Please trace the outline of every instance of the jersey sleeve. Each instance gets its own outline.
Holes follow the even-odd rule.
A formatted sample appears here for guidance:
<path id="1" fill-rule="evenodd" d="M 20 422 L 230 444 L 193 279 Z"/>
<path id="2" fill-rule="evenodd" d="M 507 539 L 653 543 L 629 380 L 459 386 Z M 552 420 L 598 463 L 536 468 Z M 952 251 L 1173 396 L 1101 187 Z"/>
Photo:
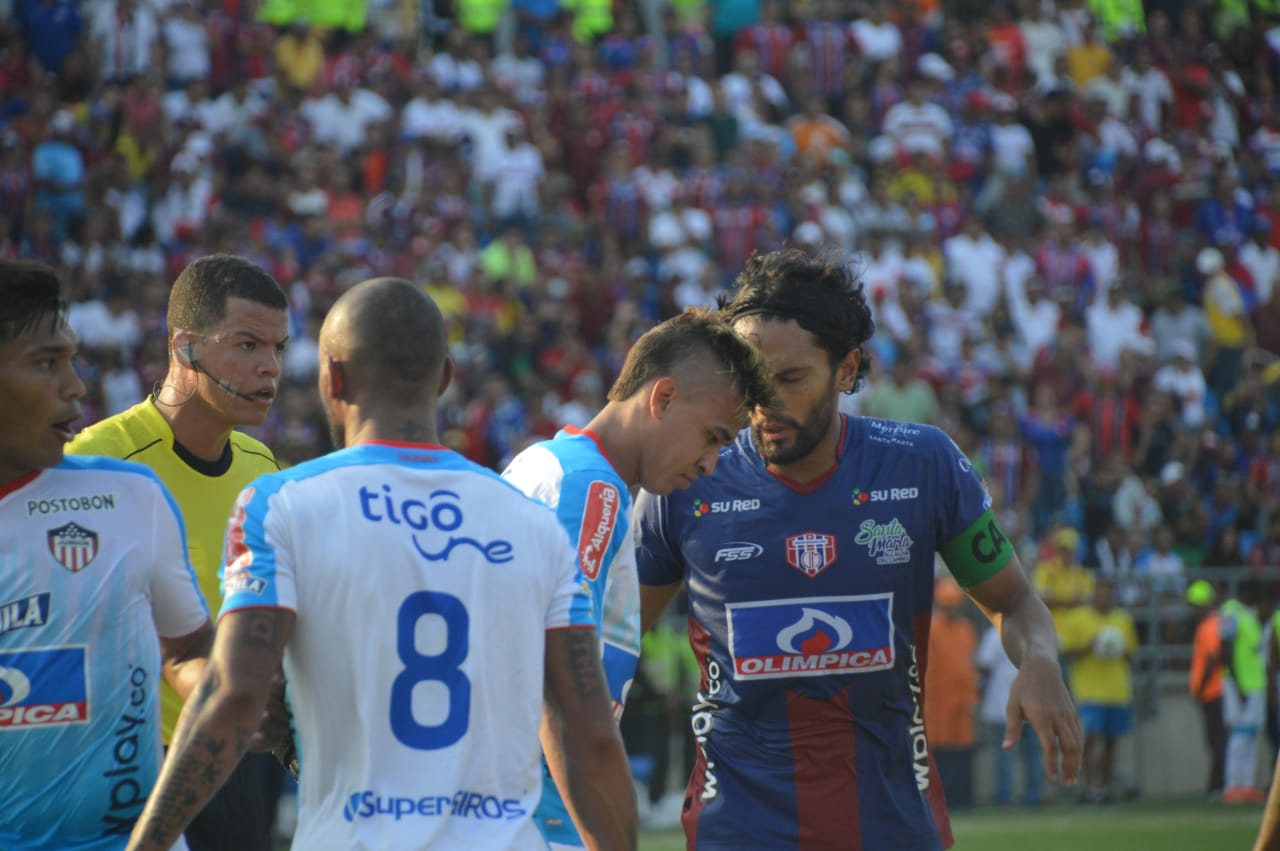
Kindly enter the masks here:
<path id="1" fill-rule="evenodd" d="M 596 627 L 589 584 L 584 579 L 578 565 L 576 554 L 568 536 L 561 527 L 555 526 L 549 536 L 549 545 L 546 553 L 552 578 L 548 605 L 546 613 L 546 629 Z"/>
<path id="2" fill-rule="evenodd" d="M 684 561 L 677 547 L 673 546 L 674 535 L 670 525 L 669 498 L 656 496 L 642 489 L 636 499 L 636 506 L 634 514 L 636 527 L 635 537 L 638 580 L 641 585 L 658 586 L 669 585 L 683 580 L 685 571 Z"/>
<path id="3" fill-rule="evenodd" d="M 283 608 L 296 611 L 297 597 L 294 557 L 287 535 L 287 515 L 284 499 L 271 477 L 263 477 L 243 490 L 233 506 L 225 538 L 222 577 L 223 603 L 219 618 L 234 610 L 256 608 Z"/>
<path id="4" fill-rule="evenodd" d="M 1013 558 L 1014 549 L 998 528 L 985 483 L 970 461 L 954 442 L 939 432 L 938 473 L 939 496 L 936 523 L 936 536 L 944 562 L 960 585 L 967 589 L 994 576 Z"/>
<path id="5" fill-rule="evenodd" d="M 149 587 L 153 618 L 159 637 L 174 638 L 190 634 L 209 621 L 209 612 L 188 557 L 185 526 L 177 504 L 159 479 L 153 477 L 156 504 L 151 511 L 154 521 L 152 564 Z"/>
<path id="6" fill-rule="evenodd" d="M 623 536 L 622 546 L 612 564 L 605 587 L 600 627 L 602 642 L 603 663 L 616 715 L 620 715 L 638 667 L 641 648 L 641 634 L 639 586 L 634 548 L 628 534 Z M 630 532 L 625 525 L 618 532 Z"/>

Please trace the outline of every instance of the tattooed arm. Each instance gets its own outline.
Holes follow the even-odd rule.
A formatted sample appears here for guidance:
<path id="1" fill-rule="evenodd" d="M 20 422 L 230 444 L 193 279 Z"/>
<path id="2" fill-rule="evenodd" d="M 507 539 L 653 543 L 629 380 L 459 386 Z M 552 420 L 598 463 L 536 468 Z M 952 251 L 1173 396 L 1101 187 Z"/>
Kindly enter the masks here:
<path id="1" fill-rule="evenodd" d="M 542 741 L 548 765 L 588 849 L 635 850 L 637 841 L 637 810 L 631 775 L 612 707 L 603 670 L 598 633 L 592 628 L 562 628 L 547 631 L 545 661 L 546 703 L 541 730 Z"/>
<path id="2" fill-rule="evenodd" d="M 273 678 L 280 665 L 285 646 L 292 632 L 296 615 L 287 609 L 262 608 L 233 611 L 221 619 L 205 674 L 184 709 L 155 789 L 133 832 L 128 849 L 169 849 L 225 780 L 246 751 L 259 722 Z"/>

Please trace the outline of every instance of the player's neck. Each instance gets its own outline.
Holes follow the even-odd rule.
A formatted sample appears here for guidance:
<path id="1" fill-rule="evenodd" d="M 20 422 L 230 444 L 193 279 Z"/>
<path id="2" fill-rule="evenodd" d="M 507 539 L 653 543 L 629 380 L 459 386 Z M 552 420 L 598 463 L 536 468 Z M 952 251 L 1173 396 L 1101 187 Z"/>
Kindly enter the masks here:
<path id="1" fill-rule="evenodd" d="M 779 476 L 798 485 L 807 485 L 827 476 L 838 461 L 840 444 L 844 435 L 843 420 L 837 412 L 831 425 L 812 451 L 798 461 L 784 465 L 768 464 L 768 469 Z"/>
<path id="2" fill-rule="evenodd" d="M 623 407 L 611 401 L 591 420 L 583 430 L 594 436 L 601 450 L 618 475 L 630 489 L 639 483 L 640 454 L 635 427 L 628 422 Z"/>
<path id="3" fill-rule="evenodd" d="M 368 410 L 355 408 L 350 411 L 344 424 L 345 444 L 351 446 L 373 442 L 417 443 L 437 445 L 439 441 L 434 408 L 399 408 Z"/>
<path id="4" fill-rule="evenodd" d="M 166 403 L 165 395 L 157 395 L 155 406 L 172 430 L 175 442 L 180 445 L 192 455 L 204 461 L 215 462 L 223 458 L 233 428 L 219 420 L 196 397 L 188 398 L 187 403 L 176 405 Z"/>

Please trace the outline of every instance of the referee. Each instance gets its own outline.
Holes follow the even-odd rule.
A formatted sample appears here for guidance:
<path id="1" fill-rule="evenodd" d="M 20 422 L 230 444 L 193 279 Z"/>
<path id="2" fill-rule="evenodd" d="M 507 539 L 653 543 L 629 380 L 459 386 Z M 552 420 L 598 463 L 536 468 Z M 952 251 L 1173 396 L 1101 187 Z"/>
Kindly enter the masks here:
<path id="1" fill-rule="evenodd" d="M 223 536 L 234 501 L 241 490 L 259 475 L 280 470 L 269 448 L 234 428 L 262 425 L 274 400 L 289 327 L 286 296 L 276 281 L 260 267 L 233 255 L 212 255 L 195 260 L 178 276 L 171 290 L 167 313 L 169 362 L 166 378 L 151 396 L 131 408 L 85 429 L 67 448 L 68 454 L 99 455 L 125 459 L 150 467 L 175 496 L 186 527 L 190 560 L 210 611 L 218 612 L 221 602 L 219 579 Z M 270 755 L 250 754 L 185 834 L 192 851 L 271 851 L 276 807 L 283 779 L 282 769 Z M 177 693 L 165 684 L 161 693 L 163 737 L 168 745 L 183 705 Z"/>

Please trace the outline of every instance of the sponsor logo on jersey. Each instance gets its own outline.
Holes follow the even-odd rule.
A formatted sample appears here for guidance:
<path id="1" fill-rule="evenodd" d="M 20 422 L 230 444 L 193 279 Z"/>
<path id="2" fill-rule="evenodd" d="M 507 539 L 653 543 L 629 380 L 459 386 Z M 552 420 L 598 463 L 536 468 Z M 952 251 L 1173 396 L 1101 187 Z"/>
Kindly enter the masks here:
<path id="1" fill-rule="evenodd" d="M 727 542 L 726 545 L 717 550 L 714 557 L 714 562 L 730 562 L 750 560 L 763 554 L 763 549 L 761 545 L 751 542 Z"/>
<path id="2" fill-rule="evenodd" d="M 45 515 L 67 511 L 83 511 L 114 510 L 116 506 L 116 495 L 112 493 L 97 494 L 67 497 L 52 497 L 44 499 L 29 499 L 26 504 L 28 516 Z"/>
<path id="3" fill-rule="evenodd" d="M 267 583 L 265 579 L 253 576 L 245 569 L 233 564 L 234 570 L 229 569 L 224 578 L 223 585 L 223 596 L 228 597 L 236 593 L 248 593 L 260 597 L 266 589 Z"/>
<path id="4" fill-rule="evenodd" d="M 759 601 L 726 605 L 730 650 L 737 679 L 744 680 L 865 673 L 891 668 L 894 660 L 891 592 L 883 594 Z"/>
<path id="5" fill-rule="evenodd" d="M 880 565 L 891 565 L 909 563 L 911 559 L 912 540 L 899 520 L 895 517 L 887 523 L 881 524 L 872 519 L 863 520 L 854 539 L 855 543 L 867 547 L 869 555 Z"/>
<path id="6" fill-rule="evenodd" d="M 459 548 L 476 550 L 488 563 L 509 563 L 514 557 L 514 547 L 509 541 L 500 539 L 483 542 L 463 534 L 452 534 L 461 531 L 465 520 L 461 497 L 457 492 L 441 489 L 430 491 L 425 501 L 415 497 L 401 498 L 394 494 L 390 484 L 382 484 L 377 488 L 359 487 L 357 494 L 362 515 L 369 522 L 380 524 L 385 522 L 395 526 L 403 526 L 410 530 L 413 546 L 421 557 L 429 561 L 445 561 Z"/>
<path id="7" fill-rule="evenodd" d="M 148 685 L 149 676 L 145 668 L 131 665 L 129 671 L 129 703 L 112 729 L 112 765 L 102 773 L 103 782 L 110 785 L 107 810 L 103 815 L 104 835 L 129 836 L 145 804 L 152 780 L 149 776 L 139 779 L 138 775 L 148 763 L 141 761 L 154 751 L 149 751 L 148 735 L 154 736 L 154 728 L 147 728 L 148 711 L 151 707 Z"/>
<path id="8" fill-rule="evenodd" d="M 923 792 L 927 791 L 930 785 L 929 752 L 922 711 L 923 704 L 922 693 L 922 680 L 917 661 L 916 648 L 914 642 L 911 646 L 910 664 L 908 670 L 908 684 L 913 706 L 911 721 L 908 732 L 911 737 L 911 745 L 914 775 L 918 791 Z"/>
<path id="9" fill-rule="evenodd" d="M 918 488 L 899 488 L 864 490 L 855 488 L 852 493 L 852 503 L 856 506 L 864 505 L 870 502 L 887 502 L 910 501 L 918 498 L 919 494 Z"/>
<path id="10" fill-rule="evenodd" d="M 11 601 L 0 603 L 0 635 L 23 628 L 43 627 L 48 621 L 50 608 L 51 594 L 46 592 Z"/>
<path id="11" fill-rule="evenodd" d="M 242 490 L 233 505 L 226 534 L 225 551 L 225 562 L 228 568 L 224 585 L 230 580 L 233 570 L 245 571 L 252 563 L 252 552 L 245 543 L 245 525 L 247 517 L 246 507 L 255 494 L 255 489 L 251 486 Z M 230 592 L 224 591 L 224 596 Z"/>
<path id="12" fill-rule="evenodd" d="M 807 532 L 787 537 L 785 543 L 786 556 L 788 564 L 811 578 L 815 577 L 836 561 L 836 536 L 828 534 L 815 532 Z"/>
<path id="13" fill-rule="evenodd" d="M 99 534 L 72 522 L 47 532 L 47 540 L 49 551 L 60 564 L 73 573 L 79 572 L 89 565 L 99 552 Z"/>
<path id="14" fill-rule="evenodd" d="M 703 764 L 703 787 L 699 797 L 705 803 L 718 797 L 718 779 L 715 773 L 717 765 L 710 753 L 707 745 L 715 725 L 715 712 L 719 708 L 718 697 L 723 684 L 722 673 L 719 663 L 708 657 L 706 667 L 706 688 L 697 693 L 696 702 L 692 708 L 691 725 Z"/>
<path id="15" fill-rule="evenodd" d="M 449 795 L 431 794 L 418 797 L 396 796 L 384 796 L 373 790 L 366 790 L 351 794 L 343 806 L 343 817 L 348 823 L 363 819 L 390 818 L 396 821 L 408 818 L 433 818 L 448 817 L 481 820 L 508 820 L 522 818 L 527 812 L 520 799 L 510 798 L 500 799 L 496 796 L 465 790 L 459 790 Z"/>
<path id="16" fill-rule="evenodd" d="M 0 732 L 16 729 L 42 728 L 83 723 L 89 721 L 89 703 L 86 667 L 86 649 L 83 645 L 53 648 L 37 648 L 14 651 L 0 651 Z"/>
<path id="17" fill-rule="evenodd" d="M 583 510 L 583 517 L 578 536 L 579 558 L 582 572 L 587 579 L 594 580 L 599 575 L 605 555 L 616 526 L 620 496 L 618 489 L 612 483 L 596 480 L 589 484 Z"/>
<path id="18" fill-rule="evenodd" d="M 923 431 L 920 427 L 903 423 L 869 419 L 865 421 L 869 429 L 867 437 L 870 441 L 887 445 L 904 446 L 914 446 L 918 443 L 915 439 L 922 435 Z"/>
<path id="19" fill-rule="evenodd" d="M 714 513 L 734 513 L 759 510 L 762 502 L 757 498 L 752 499 L 739 499 L 713 502 L 700 499 L 695 499 L 693 503 L 693 509 L 695 517 L 701 517 Z"/>

